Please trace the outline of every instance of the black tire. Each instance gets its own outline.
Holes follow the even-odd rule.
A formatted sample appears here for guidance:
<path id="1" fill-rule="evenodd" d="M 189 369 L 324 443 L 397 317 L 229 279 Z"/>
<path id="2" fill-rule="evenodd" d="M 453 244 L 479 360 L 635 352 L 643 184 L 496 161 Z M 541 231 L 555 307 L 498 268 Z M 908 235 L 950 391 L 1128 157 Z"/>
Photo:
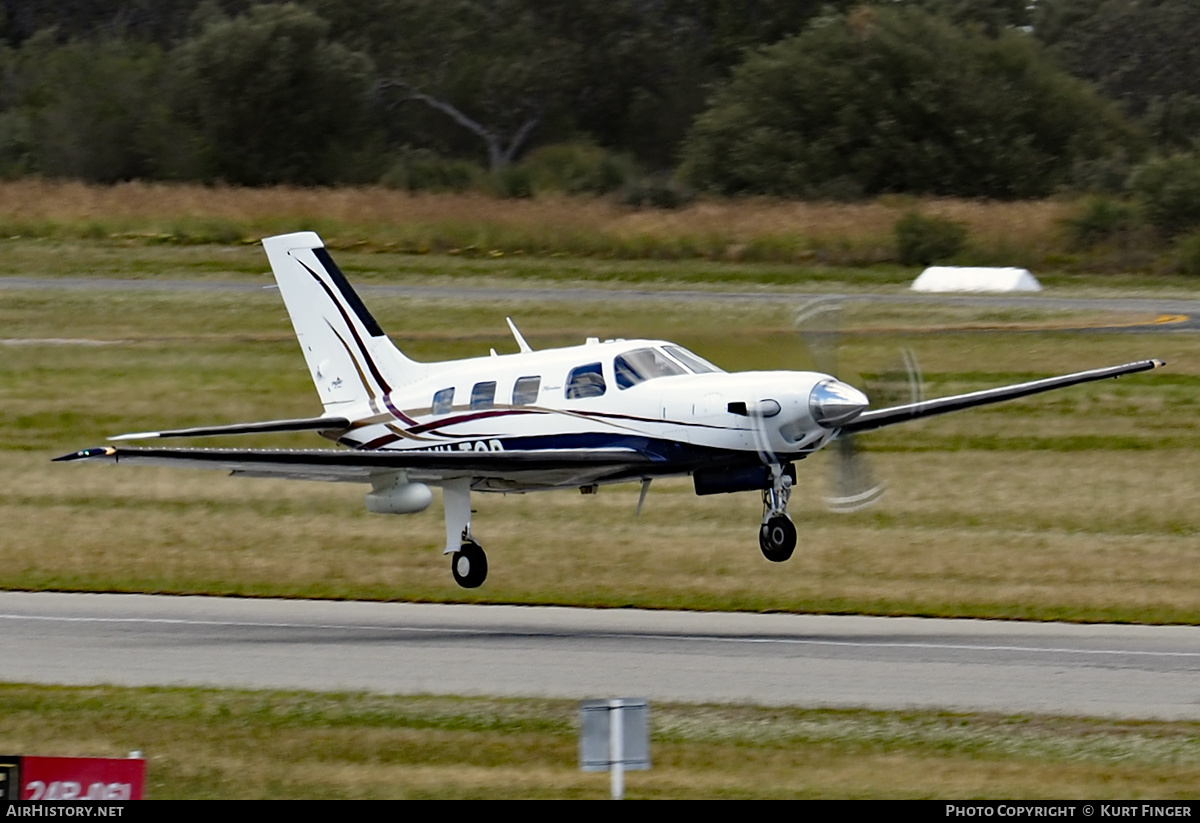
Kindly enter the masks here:
<path id="1" fill-rule="evenodd" d="M 770 562 L 784 562 L 791 557 L 795 549 L 797 541 L 797 531 L 795 526 L 785 514 L 770 518 L 760 529 L 759 539 L 761 552 Z"/>
<path id="2" fill-rule="evenodd" d="M 486 555 L 481 547 L 473 542 L 464 542 L 459 551 L 452 555 L 452 574 L 457 584 L 462 588 L 471 589 L 480 587 L 487 577 L 488 569 Z"/>

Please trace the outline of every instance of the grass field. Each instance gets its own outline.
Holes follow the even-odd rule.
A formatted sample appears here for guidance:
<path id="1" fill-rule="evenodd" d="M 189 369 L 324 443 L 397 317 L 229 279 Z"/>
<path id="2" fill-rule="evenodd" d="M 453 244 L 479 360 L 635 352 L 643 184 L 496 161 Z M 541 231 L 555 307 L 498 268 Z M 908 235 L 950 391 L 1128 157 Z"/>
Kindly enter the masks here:
<path id="1" fill-rule="evenodd" d="M 146 757 L 148 798 L 607 798 L 608 775 L 577 770 L 578 704 L 570 701 L 484 699 L 166 689 L 0 687 L 0 745 L 7 751 L 122 757 L 137 749 Z M 627 798 L 1031 798 L 1144 799 L 1194 798 L 1200 791 L 1200 729 L 1197 724 L 950 713 L 811 710 L 653 703 L 651 707 L 651 770 L 626 774 Z"/>
<path id="2" fill-rule="evenodd" d="M 878 507 L 848 516 L 824 511 L 826 457 L 820 454 L 801 465 L 792 511 L 802 525 L 802 542 L 794 560 L 778 568 L 759 557 L 755 537 L 760 502 L 751 494 L 696 499 L 687 480 L 656 483 L 641 518 L 634 519 L 637 487 L 612 487 L 589 499 L 568 493 L 515 496 L 476 495 L 475 529 L 492 556 L 487 586 L 469 593 L 454 587 L 442 556 L 440 507 L 403 519 L 365 513 L 359 487 L 237 479 L 210 473 L 50 464 L 48 457 L 98 443 L 115 432 L 314 414 L 316 401 L 277 294 L 270 292 L 45 290 L 4 292 L 0 320 L 8 340 L 0 401 L 7 429 L 0 507 L 7 528 L 0 544 L 0 584 L 7 588 L 183 592 L 279 596 L 536 603 L 1198 623 L 1197 498 L 1195 407 L 1200 381 L 1195 334 L 1125 335 L 1062 330 L 1116 319 L 1090 312 L 857 304 L 845 307 L 844 375 L 878 393 L 904 345 L 919 355 L 930 397 L 1154 355 L 1171 363 L 1166 370 L 891 429 L 860 438 L 891 490 Z M 372 297 L 371 309 L 414 357 L 436 359 L 512 350 L 502 319 L 512 313 L 535 347 L 578 342 L 583 335 L 673 338 L 730 369 L 803 367 L 808 358 L 791 325 L 792 302 L 695 301 L 477 302 L 467 292 L 443 298 Z M 133 272 L 171 263 L 173 278 L 188 276 L 188 260 L 146 246 L 122 250 Z M 112 267 L 110 245 L 68 245 L 74 272 Z M 14 258 L 40 260 L 26 271 L 50 268 L 54 248 L 14 241 Z M 373 254 L 373 269 L 403 268 L 405 257 Z M 279 445 L 316 445 L 302 435 L 265 439 Z M 662 262 L 653 268 L 668 283 L 679 264 Z M 498 266 L 485 282 L 506 282 Z M 352 255 L 346 270 L 360 279 Z"/>
<path id="3" fill-rule="evenodd" d="M 791 323 L 795 292 L 899 292 L 914 272 L 886 267 L 848 269 L 706 259 L 615 259 L 615 252 L 556 258 L 479 245 L 456 254 L 425 254 L 386 239 L 396 212 L 377 214 L 349 195 L 250 193 L 152 187 L 106 201 L 104 191 L 31 183 L 1 204 L 6 278 L 137 278 L 163 287 L 140 291 L 86 287 L 0 290 L 0 588 L 896 614 L 1200 624 L 1199 497 L 1200 336 L 1191 333 L 1100 334 L 1085 327 L 1153 320 L 1151 314 L 850 303 L 844 308 L 843 376 L 880 398 L 904 388 L 889 377 L 906 345 L 919 356 L 929 397 L 1152 356 L 1169 361 L 1163 370 L 876 432 L 860 440 L 890 490 L 875 508 L 847 516 L 824 510 L 826 456 L 802 463 L 791 510 L 802 528 L 796 556 L 782 567 L 763 560 L 754 540 L 761 506 L 753 494 L 697 499 L 688 480 L 655 483 L 642 515 L 635 519 L 637 487 L 607 487 L 599 494 L 477 495 L 474 525 L 492 560 L 487 585 L 470 593 L 455 587 L 443 556 L 440 505 L 410 518 L 369 515 L 357 486 L 237 479 L 215 473 L 52 464 L 49 459 L 123 431 L 310 415 L 320 410 L 277 293 L 222 290 L 218 283 L 269 284 L 262 249 L 240 243 L 243 232 L 332 227 L 338 257 L 354 282 L 463 288 L 442 298 L 369 297 L 371 309 L 407 353 L 424 360 L 514 350 L 503 321 L 511 313 L 535 348 L 579 342 L 584 335 L 672 338 L 731 370 L 810 366 Z M 117 755 L 146 750 L 154 797 L 603 797 L 607 780 L 575 771 L 574 703 L 333 695 L 0 686 L 0 748 L 43 754 Z M 1195 797 L 1196 725 L 946 714 L 655 706 L 655 770 L 628 777 L 630 797 Z M 713 301 L 473 299 L 470 286 L 572 287 L 711 290 Z M 1052 296 L 1193 295 L 1186 279 L 1040 273 Z M 504 204 L 526 220 L 592 221 L 598 214 L 555 216 L 536 204 Z M 244 443 L 314 446 L 313 438 L 279 435 Z M 779 295 L 768 303 L 718 297 L 729 289 Z M 171 280 L 196 281 L 213 289 L 169 289 Z"/>

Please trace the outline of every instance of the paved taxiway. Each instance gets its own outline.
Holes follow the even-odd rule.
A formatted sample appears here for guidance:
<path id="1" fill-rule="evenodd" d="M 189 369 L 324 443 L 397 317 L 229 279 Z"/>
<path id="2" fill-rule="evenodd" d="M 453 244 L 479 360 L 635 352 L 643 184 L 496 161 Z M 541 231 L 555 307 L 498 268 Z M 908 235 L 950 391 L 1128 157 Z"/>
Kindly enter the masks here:
<path id="1" fill-rule="evenodd" d="M 523 301 L 585 303 L 624 301 L 641 303 L 658 301 L 678 304 L 713 302 L 750 302 L 773 303 L 791 300 L 798 306 L 810 300 L 910 304 L 933 303 L 946 305 L 1059 309 L 1200 315 L 1200 301 L 1175 295 L 1125 298 L 1058 297 L 1040 293 L 978 293 L 956 294 L 913 292 L 844 294 L 796 292 L 782 287 L 745 292 L 712 290 L 668 289 L 655 290 L 626 287 L 588 287 L 561 285 L 542 287 L 518 285 L 495 287 L 456 283 L 452 286 L 354 283 L 356 289 L 364 298 L 379 297 L 464 300 L 500 304 Z M 260 294 L 275 287 L 261 282 L 158 278 L 128 279 L 105 277 L 42 277 L 0 276 L 0 290 L 53 290 L 103 292 L 188 291 Z M 1156 330 L 1174 330 L 1193 327 L 1186 321 Z"/>
<path id="2" fill-rule="evenodd" d="M 1080 625 L 825 616 L 726 614 L 581 609 L 0 592 L 0 675 L 5 681 L 62 684 L 176 685 L 579 698 L 605 696 L 644 696 L 656 700 L 735 702 L 806 706 L 909 707 L 1200 720 L 1200 627 Z"/>

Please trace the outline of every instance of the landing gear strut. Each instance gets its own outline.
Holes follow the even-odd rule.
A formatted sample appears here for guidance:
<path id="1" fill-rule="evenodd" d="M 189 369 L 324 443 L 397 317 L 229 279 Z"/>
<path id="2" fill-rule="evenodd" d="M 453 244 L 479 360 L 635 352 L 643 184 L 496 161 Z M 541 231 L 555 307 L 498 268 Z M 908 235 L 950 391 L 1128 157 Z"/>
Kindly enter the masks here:
<path id="1" fill-rule="evenodd" d="M 483 584 L 487 576 L 488 568 L 486 556 L 482 548 L 472 537 L 470 527 L 471 510 L 470 505 L 470 493 L 471 477 L 450 479 L 442 483 L 445 514 L 446 540 L 445 554 L 450 554 L 452 575 L 459 586 L 469 589 L 477 588 Z"/>
<path id="2" fill-rule="evenodd" d="M 486 579 L 488 568 L 486 555 L 481 547 L 471 539 L 467 538 L 462 543 L 459 551 L 452 554 L 452 573 L 455 580 L 462 588 L 471 589 L 479 587 Z"/>
<path id="3" fill-rule="evenodd" d="M 797 531 L 786 511 L 792 480 L 789 474 L 780 464 L 771 465 L 772 479 L 771 487 L 763 491 L 764 512 L 759 534 L 760 549 L 767 560 L 774 562 L 782 562 L 788 560 L 793 554 L 797 541 Z"/>

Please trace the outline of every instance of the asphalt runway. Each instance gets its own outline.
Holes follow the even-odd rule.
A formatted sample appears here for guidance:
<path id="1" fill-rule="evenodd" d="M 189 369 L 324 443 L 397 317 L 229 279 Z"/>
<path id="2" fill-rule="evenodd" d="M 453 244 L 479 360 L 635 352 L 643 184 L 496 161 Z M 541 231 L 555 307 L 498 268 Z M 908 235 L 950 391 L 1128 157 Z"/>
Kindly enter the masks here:
<path id="1" fill-rule="evenodd" d="M 433 300 L 463 300 L 492 304 L 520 303 L 526 301 L 583 304 L 602 302 L 661 302 L 680 304 L 719 302 L 768 303 L 791 301 L 796 307 L 815 301 L 841 303 L 933 304 L 984 307 L 1105 311 L 1152 314 L 1157 317 L 1138 324 L 1067 326 L 1060 329 L 1094 332 L 1138 333 L 1191 332 L 1200 330 L 1200 300 L 1177 297 L 1097 298 L 1055 297 L 1039 294 L 996 294 L 982 293 L 948 294 L 911 292 L 884 294 L 849 294 L 796 292 L 777 288 L 749 292 L 672 289 L 664 290 L 563 286 L 538 287 L 518 286 L 492 287 L 458 283 L 451 287 L 359 283 L 354 287 L 368 302 L 373 296 Z M 249 282 L 167 279 L 130 280 L 126 279 L 75 277 L 49 278 L 12 276 L 0 278 L 0 290 L 51 290 L 103 292 L 141 292 L 148 291 L 261 293 L 275 286 Z M 11 342 L 25 344 L 37 341 L 22 339 L 9 342 L 0 337 L 0 344 Z"/>
<path id="2" fill-rule="evenodd" d="M 813 707 L 917 708 L 1167 719 L 1200 719 L 1200 627 L 1119 626 L 827 616 L 732 614 L 487 606 L 267 600 L 157 596 L 0 592 L 0 672 L 4 681 L 61 684 L 175 685 L 438 694 L 557 697 L 571 699 L 618 696 L 694 702 L 736 702 Z"/>

